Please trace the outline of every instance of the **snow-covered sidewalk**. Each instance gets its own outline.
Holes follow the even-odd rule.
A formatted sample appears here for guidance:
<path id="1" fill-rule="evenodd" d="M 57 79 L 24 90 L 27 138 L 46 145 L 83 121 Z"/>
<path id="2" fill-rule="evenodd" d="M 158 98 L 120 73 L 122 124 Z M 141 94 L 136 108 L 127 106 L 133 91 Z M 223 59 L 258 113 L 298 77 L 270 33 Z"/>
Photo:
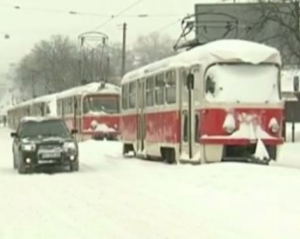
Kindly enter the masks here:
<path id="1" fill-rule="evenodd" d="M 300 239 L 299 223 L 300 219 L 300 171 L 296 169 L 245 164 L 225 163 L 198 166 L 184 165 L 171 166 L 161 163 L 132 159 L 122 159 L 121 154 L 121 144 L 117 142 L 85 142 L 80 145 L 81 155 L 81 171 L 77 173 L 70 173 L 19 175 L 12 168 L 11 142 L 8 130 L 0 129 L 0 147 L 2 154 L 0 165 L 0 239 L 7 239 L 51 239 L 55 238 L 74 239 L 124 238 L 133 239 L 182 239 L 186 238 L 227 239 L 287 239 Z"/>

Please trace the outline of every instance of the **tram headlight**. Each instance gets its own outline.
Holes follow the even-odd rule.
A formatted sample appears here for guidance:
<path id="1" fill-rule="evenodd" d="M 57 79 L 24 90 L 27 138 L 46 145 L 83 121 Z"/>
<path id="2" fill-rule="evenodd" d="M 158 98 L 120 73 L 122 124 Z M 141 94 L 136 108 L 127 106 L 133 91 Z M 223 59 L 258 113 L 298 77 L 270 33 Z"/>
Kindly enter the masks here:
<path id="1" fill-rule="evenodd" d="M 97 128 L 98 124 L 99 123 L 95 120 L 93 120 L 90 125 L 93 130 L 95 130 Z"/>
<path id="2" fill-rule="evenodd" d="M 236 129 L 234 127 L 226 126 L 228 127 L 224 127 L 225 131 L 229 134 L 234 133 L 232 132 Z"/>
<path id="3" fill-rule="evenodd" d="M 226 116 L 226 117 L 223 124 L 223 128 L 226 132 L 226 133 L 230 134 L 233 133 L 236 128 L 236 124 L 235 119 L 233 115 L 234 114 L 228 113 Z"/>
<path id="4" fill-rule="evenodd" d="M 275 133 L 279 132 L 280 128 L 278 121 L 277 122 L 276 118 L 273 117 L 270 121 L 269 123 L 269 127 L 272 132 Z"/>

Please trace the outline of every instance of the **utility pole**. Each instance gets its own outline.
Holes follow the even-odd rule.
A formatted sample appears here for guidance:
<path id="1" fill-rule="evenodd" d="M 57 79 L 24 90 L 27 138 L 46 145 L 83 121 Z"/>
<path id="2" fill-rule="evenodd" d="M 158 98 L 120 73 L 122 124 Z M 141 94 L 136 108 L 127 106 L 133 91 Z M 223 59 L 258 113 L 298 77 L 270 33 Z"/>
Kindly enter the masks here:
<path id="1" fill-rule="evenodd" d="M 122 66 L 121 77 L 123 77 L 125 73 L 126 67 L 126 38 L 127 24 L 125 23 L 123 23 L 123 38 L 122 53 Z"/>
<path id="2" fill-rule="evenodd" d="M 297 40 L 299 40 L 300 38 L 300 34 L 299 34 L 300 32 L 300 28 L 299 30 L 300 26 L 299 27 L 300 23 L 299 20 L 300 22 L 299 5 L 299 0 L 296 0 L 295 3 L 296 20 L 296 26 L 297 30 L 296 28 L 297 33 L 296 31 L 297 35 Z"/>

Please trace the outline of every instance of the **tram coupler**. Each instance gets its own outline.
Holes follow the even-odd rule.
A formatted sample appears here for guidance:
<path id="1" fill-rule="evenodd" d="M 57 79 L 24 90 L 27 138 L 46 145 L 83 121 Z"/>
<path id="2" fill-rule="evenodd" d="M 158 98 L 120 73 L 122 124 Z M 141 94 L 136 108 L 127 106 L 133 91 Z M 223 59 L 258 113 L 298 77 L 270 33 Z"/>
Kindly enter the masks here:
<path id="1" fill-rule="evenodd" d="M 222 160 L 224 162 L 231 162 L 248 163 L 255 164 L 268 165 L 269 163 L 272 159 L 266 158 L 260 159 L 262 158 L 258 158 L 252 155 L 246 155 L 248 156 L 231 157 L 227 157 Z"/>
<path id="2" fill-rule="evenodd" d="M 265 165 L 269 165 L 269 164 L 272 159 L 264 157 L 263 159 L 255 157 L 256 156 L 249 156 L 247 160 L 249 164 L 250 163 L 257 164 Z"/>

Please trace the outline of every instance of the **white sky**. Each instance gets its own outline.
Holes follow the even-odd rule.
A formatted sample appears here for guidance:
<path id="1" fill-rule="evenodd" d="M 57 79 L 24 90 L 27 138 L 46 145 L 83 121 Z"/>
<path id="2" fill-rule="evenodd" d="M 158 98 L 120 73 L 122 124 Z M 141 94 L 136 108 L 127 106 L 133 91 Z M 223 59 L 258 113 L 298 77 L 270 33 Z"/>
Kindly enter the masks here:
<path id="1" fill-rule="evenodd" d="M 72 39 L 76 40 L 79 34 L 84 32 L 93 30 L 102 23 L 108 19 L 108 17 L 77 15 L 71 15 L 67 12 L 72 11 L 102 14 L 116 14 L 138 1 L 136 0 L 35 0 L 0 0 L 0 14 L 1 18 L 0 25 L 0 43 L 1 60 L 0 63 L 0 75 L 4 74 L 7 70 L 10 63 L 17 63 L 25 54 L 29 52 L 35 43 L 43 39 L 47 39 L 54 34 L 62 34 L 69 35 Z M 122 31 L 121 26 L 123 22 L 127 22 L 128 26 L 127 39 L 129 45 L 132 44 L 138 35 L 147 34 L 151 32 L 162 28 L 174 22 L 189 13 L 194 13 L 194 3 L 205 2 L 217 2 L 214 0 L 142 0 L 142 1 L 122 15 L 109 22 L 106 26 L 98 30 L 106 33 L 109 37 L 111 42 L 120 42 L 122 38 Z M 160 32 L 168 34 L 175 38 L 179 37 L 180 29 L 180 24 L 178 22 Z M 124 17 L 124 15 L 136 15 L 138 14 L 168 14 L 176 16 L 149 18 L 134 18 Z M 9 34 L 11 38 L 7 40 L 3 39 L 5 33 Z M 62 12 L 53 12 L 48 10 L 57 10 Z M 15 9 L 14 6 L 20 6 L 19 10 Z"/>

